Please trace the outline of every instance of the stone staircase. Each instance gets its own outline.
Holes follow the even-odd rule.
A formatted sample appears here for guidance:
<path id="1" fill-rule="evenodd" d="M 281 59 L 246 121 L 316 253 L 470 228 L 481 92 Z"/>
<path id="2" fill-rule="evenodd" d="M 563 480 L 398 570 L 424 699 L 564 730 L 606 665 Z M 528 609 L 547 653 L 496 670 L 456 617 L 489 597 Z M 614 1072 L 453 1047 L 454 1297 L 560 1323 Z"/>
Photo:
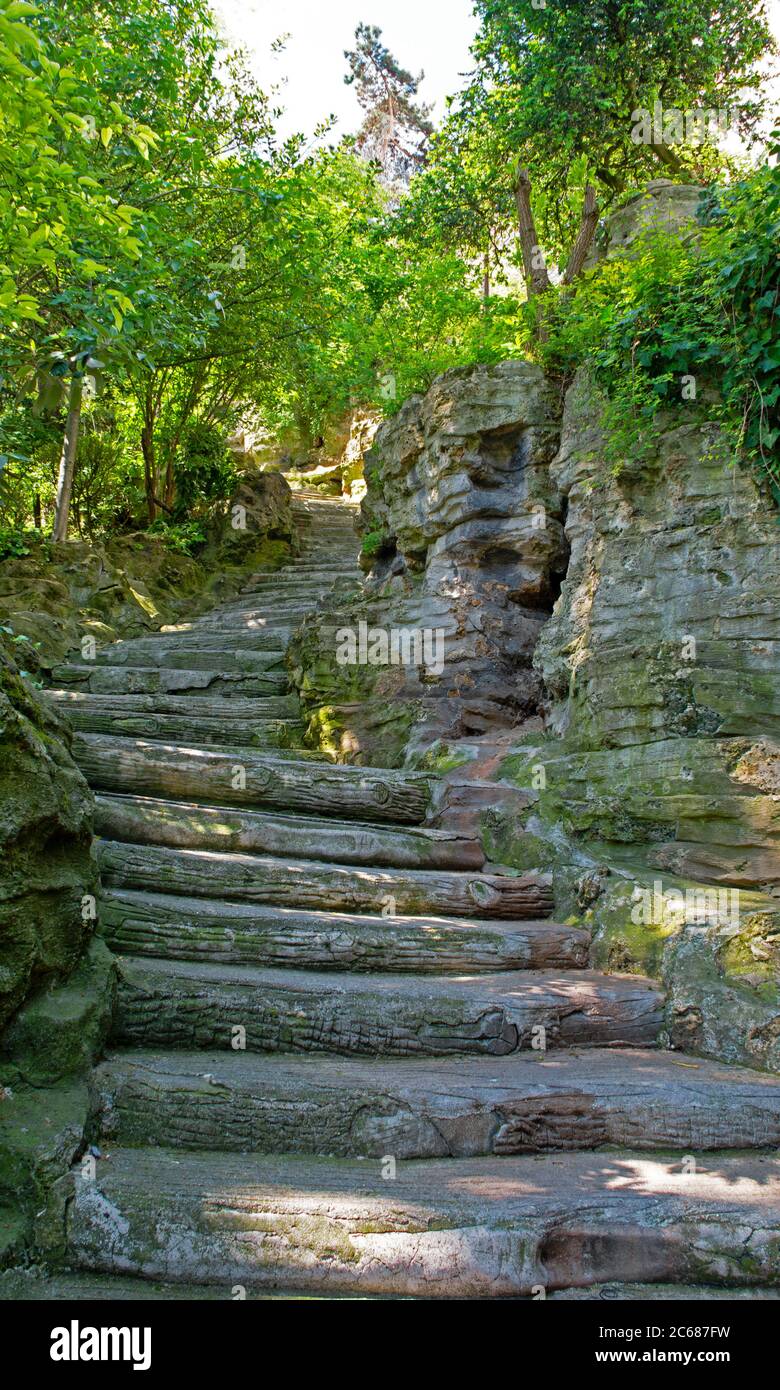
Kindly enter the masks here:
<path id="1" fill-rule="evenodd" d="M 281 571 L 258 575 L 241 597 L 178 631 L 107 647 L 94 662 L 62 666 L 54 697 L 74 720 L 76 757 L 97 793 L 98 852 L 103 876 L 102 931 L 120 959 L 120 993 L 111 1053 L 95 1073 L 94 1113 L 97 1177 L 75 1168 L 67 1216 L 68 1290 L 95 1296 L 95 1276 L 116 1276 L 114 1297 L 132 1297 L 132 1276 L 163 1297 L 274 1296 L 287 1289 L 312 1296 L 521 1297 L 632 1286 L 626 1296 L 691 1297 L 691 1286 L 730 1287 L 766 1297 L 780 1281 L 780 1082 L 771 1077 L 659 1050 L 664 998 L 653 981 L 589 971 L 587 932 L 551 920 L 551 887 L 544 875 L 486 872 L 480 842 L 465 830 L 431 826 L 429 779 L 420 774 L 336 765 L 304 749 L 301 710 L 289 688 L 284 656 L 291 631 L 304 615 L 359 581 L 350 507 L 303 494 L 295 504 L 306 539 L 301 555 Z"/>

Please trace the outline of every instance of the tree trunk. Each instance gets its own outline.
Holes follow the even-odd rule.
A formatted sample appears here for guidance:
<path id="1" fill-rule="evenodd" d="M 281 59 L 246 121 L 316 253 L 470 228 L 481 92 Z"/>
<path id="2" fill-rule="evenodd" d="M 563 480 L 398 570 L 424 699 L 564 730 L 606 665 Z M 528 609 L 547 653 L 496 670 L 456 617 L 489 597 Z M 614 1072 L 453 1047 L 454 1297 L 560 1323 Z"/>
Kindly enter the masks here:
<path id="1" fill-rule="evenodd" d="M 34 525 L 37 530 L 42 530 L 42 510 L 40 493 L 36 492 L 33 499 L 33 515 Z"/>
<path id="2" fill-rule="evenodd" d="M 550 280 L 538 240 L 531 202 L 532 187 L 527 169 L 519 168 L 515 188 L 515 197 L 518 215 L 520 240 L 525 278 L 529 297 L 543 293 L 550 289 Z"/>
<path id="3" fill-rule="evenodd" d="M 482 295 L 483 305 L 487 306 L 490 298 L 491 290 L 490 263 L 490 252 L 486 251 L 483 257 L 483 272 Z"/>
<path id="4" fill-rule="evenodd" d="M 147 389 L 144 405 L 144 422 L 141 433 L 141 445 L 144 464 L 144 478 L 148 520 L 150 524 L 155 520 L 158 514 L 158 508 L 156 498 L 156 475 L 154 433 L 155 415 L 151 383 Z"/>
<path id="5" fill-rule="evenodd" d="M 597 228 L 599 217 L 599 210 L 594 189 L 589 183 L 585 190 L 581 227 L 571 252 L 563 278 L 563 283 L 569 286 L 581 272 Z"/>
<path id="6" fill-rule="evenodd" d="M 75 467 L 78 436 L 83 395 L 83 379 L 81 375 L 74 374 L 71 379 L 68 400 L 68 413 L 59 468 L 54 523 L 52 537 L 53 541 L 59 543 L 67 540 L 70 505 Z"/>

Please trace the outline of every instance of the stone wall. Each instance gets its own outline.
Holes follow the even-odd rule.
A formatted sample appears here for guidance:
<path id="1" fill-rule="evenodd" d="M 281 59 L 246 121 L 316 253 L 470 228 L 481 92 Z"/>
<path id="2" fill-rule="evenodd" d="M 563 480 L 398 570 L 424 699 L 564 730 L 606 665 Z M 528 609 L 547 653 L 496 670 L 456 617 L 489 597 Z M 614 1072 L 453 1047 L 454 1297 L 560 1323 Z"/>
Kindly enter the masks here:
<path id="1" fill-rule="evenodd" d="M 729 454 L 710 409 L 696 405 L 663 421 L 656 451 L 642 464 L 626 460 L 616 477 L 605 464 L 599 400 L 584 372 L 567 394 L 561 448 L 551 466 L 552 482 L 566 500 L 570 567 L 552 617 L 542 631 L 534 662 L 552 703 L 545 738 L 526 741 L 503 766 L 503 776 L 527 796 L 527 807 L 511 849 L 518 864 L 541 858 L 556 866 L 561 909 L 581 913 L 595 931 L 595 959 L 608 968 L 664 973 L 671 991 L 670 1035 L 682 1044 L 736 1060 L 780 1067 L 780 916 L 776 913 L 780 870 L 780 531 L 773 503 Z M 654 895 L 649 914 L 638 895 L 647 889 Z M 675 894 L 687 891 L 689 906 L 681 912 Z"/>
<path id="2" fill-rule="evenodd" d="M 363 562 L 368 578 L 363 600 L 340 611 L 338 625 L 316 621 L 306 626 L 296 659 L 304 691 L 323 739 L 350 756 L 392 763 L 420 755 L 436 742 L 508 727 L 538 711 L 543 685 L 531 662 L 540 631 L 548 618 L 566 567 L 567 550 L 561 522 L 561 499 L 548 470 L 559 441 L 560 394 L 531 363 L 509 362 L 496 366 L 453 371 L 439 378 L 425 396 L 412 396 L 380 429 L 364 463 L 368 491 L 362 507 Z M 434 664 L 338 667 L 335 635 L 346 626 L 360 623 L 443 636 L 444 669 L 437 671 Z"/>

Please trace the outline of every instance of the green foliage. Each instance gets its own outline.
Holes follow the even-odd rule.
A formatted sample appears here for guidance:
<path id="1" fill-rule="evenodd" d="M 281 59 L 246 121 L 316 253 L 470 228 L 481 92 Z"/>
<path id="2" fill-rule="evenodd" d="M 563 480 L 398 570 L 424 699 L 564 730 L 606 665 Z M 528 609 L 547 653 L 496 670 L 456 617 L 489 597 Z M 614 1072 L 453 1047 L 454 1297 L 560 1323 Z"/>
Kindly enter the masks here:
<path id="1" fill-rule="evenodd" d="M 777 444 L 780 437 L 780 265 L 780 169 L 767 163 L 743 180 L 711 193 L 701 209 L 701 226 L 686 239 L 655 232 L 638 239 L 630 253 L 607 262 L 589 275 L 576 294 L 560 296 L 541 355 L 551 369 L 567 372 L 587 361 L 607 397 L 608 463 L 617 471 L 626 457 L 639 458 L 653 447 L 658 409 L 680 407 L 693 398 L 692 393 L 717 385 L 720 400 L 716 408 L 736 456 L 752 467 L 780 502 L 780 468 Z"/>
<path id="2" fill-rule="evenodd" d="M 386 539 L 383 531 L 379 530 L 367 531 L 362 540 L 361 550 L 364 556 L 368 557 L 372 557 L 380 553 L 382 549 Z"/>
<path id="3" fill-rule="evenodd" d="M 188 512 L 200 502 L 211 502 L 229 497 L 236 484 L 235 468 L 223 431 L 200 420 L 188 427 L 180 448 L 180 457 L 176 467 L 176 479 L 177 487 L 176 510 L 177 517 Z"/>
<path id="4" fill-rule="evenodd" d="M 473 244 L 477 227 L 482 247 L 498 225 L 506 230 L 513 218 L 512 185 L 518 162 L 531 171 L 537 227 L 547 253 L 559 258 L 571 243 L 579 218 L 580 192 L 587 180 L 599 188 L 602 207 L 659 175 L 710 180 L 729 163 L 715 146 L 662 140 L 640 143 L 634 136 L 638 113 L 661 101 L 664 110 L 734 109 L 741 134 L 750 136 L 765 104 L 759 94 L 761 61 L 773 47 L 762 0 L 551 0 L 544 7 L 510 0 L 475 0 L 481 25 L 473 50 L 477 62 L 473 78 L 455 104 L 434 149 L 433 162 L 441 172 L 439 217 L 461 227 Z M 457 176 L 458 164 L 466 172 L 460 188 Z M 493 206 L 484 195 L 492 186 Z"/>
<path id="5" fill-rule="evenodd" d="M 31 548 L 28 542 L 28 536 L 24 531 L 0 526 L 0 561 L 10 558 L 20 558 L 30 554 Z"/>
<path id="6" fill-rule="evenodd" d="M 191 557 L 197 554 L 205 544 L 207 539 L 205 532 L 200 524 L 195 521 L 181 522 L 169 522 L 158 518 L 148 529 L 149 534 L 159 536 L 163 543 L 171 550 Z"/>

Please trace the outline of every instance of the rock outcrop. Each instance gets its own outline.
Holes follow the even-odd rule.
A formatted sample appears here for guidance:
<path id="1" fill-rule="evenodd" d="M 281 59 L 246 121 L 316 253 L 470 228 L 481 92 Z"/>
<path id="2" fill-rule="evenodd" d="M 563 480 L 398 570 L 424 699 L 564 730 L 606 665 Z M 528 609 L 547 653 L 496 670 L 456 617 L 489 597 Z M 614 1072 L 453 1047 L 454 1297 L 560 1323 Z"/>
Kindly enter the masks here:
<path id="1" fill-rule="evenodd" d="M 539 710 L 543 686 L 532 666 L 533 650 L 557 595 L 567 558 L 559 493 L 551 481 L 549 465 L 559 442 L 560 394 L 535 365 L 509 361 L 499 366 L 453 371 L 438 379 L 426 396 L 413 396 L 379 431 L 364 464 L 368 490 L 363 506 L 363 567 L 369 571 L 367 592 L 356 605 L 342 604 L 338 627 L 315 619 L 301 636 L 297 657 L 301 687 L 323 745 L 354 759 L 394 764 L 414 751 L 418 755 L 436 742 L 510 726 Z M 412 662 L 338 664 L 339 633 L 361 625 L 408 632 Z"/>
<path id="2" fill-rule="evenodd" d="M 571 563 L 555 612 L 542 631 L 534 662 L 552 702 L 546 738 L 529 742 L 503 770 L 529 799 L 523 819 L 533 838 L 512 862 L 568 862 L 572 870 L 609 866 L 585 908 L 597 930 L 597 954 L 611 968 L 664 972 L 672 991 L 671 1036 L 686 1046 L 753 1064 L 780 1067 L 780 918 L 777 913 L 780 853 L 778 712 L 780 708 L 780 535 L 772 502 L 728 453 L 712 412 L 697 404 L 663 421 L 654 453 L 639 464 L 626 459 L 616 477 L 605 465 L 598 395 L 584 372 L 567 394 L 561 448 L 551 467 L 552 482 L 566 499 Z"/>
<path id="3" fill-rule="evenodd" d="M 73 970 L 94 928 L 94 916 L 83 915 L 82 898 L 95 891 L 97 871 L 91 852 L 92 828 L 92 795 L 70 755 L 71 729 L 42 693 L 21 676 L 10 652 L 20 649 L 0 636 L 0 1029 L 5 1025 L 30 992 L 65 977 Z"/>

